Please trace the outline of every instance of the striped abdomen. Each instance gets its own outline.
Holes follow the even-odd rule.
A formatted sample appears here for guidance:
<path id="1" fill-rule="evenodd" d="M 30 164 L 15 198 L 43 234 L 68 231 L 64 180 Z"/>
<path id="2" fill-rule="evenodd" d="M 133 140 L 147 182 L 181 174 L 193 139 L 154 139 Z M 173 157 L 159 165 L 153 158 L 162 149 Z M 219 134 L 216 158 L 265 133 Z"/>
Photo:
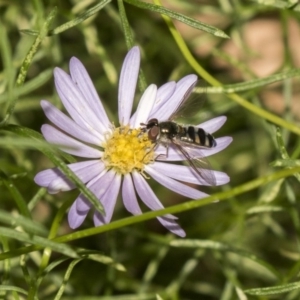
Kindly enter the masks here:
<path id="1" fill-rule="evenodd" d="M 216 146 L 216 142 L 213 136 L 205 131 L 201 128 L 199 128 L 192 126 L 182 126 L 178 125 L 179 128 L 178 128 L 180 139 L 183 142 L 189 143 L 208 148 L 211 148 Z"/>

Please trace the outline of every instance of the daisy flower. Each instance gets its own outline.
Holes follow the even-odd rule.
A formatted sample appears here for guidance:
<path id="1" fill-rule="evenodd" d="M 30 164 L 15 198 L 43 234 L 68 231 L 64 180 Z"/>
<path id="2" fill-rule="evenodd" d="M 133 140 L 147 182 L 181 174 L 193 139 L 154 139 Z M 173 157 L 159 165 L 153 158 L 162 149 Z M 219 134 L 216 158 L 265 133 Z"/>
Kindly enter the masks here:
<path id="1" fill-rule="evenodd" d="M 105 216 L 96 211 L 93 215 L 93 220 L 96 227 L 110 222 L 119 192 L 120 190 L 125 208 L 134 215 L 142 214 L 137 198 L 137 194 L 145 205 L 152 210 L 159 210 L 164 208 L 146 180 L 149 176 L 170 190 L 192 199 L 199 199 L 208 195 L 182 182 L 199 185 L 209 185 L 192 171 L 192 167 L 174 164 L 173 161 L 182 161 L 187 158 L 170 146 L 166 157 L 166 148 L 162 145 L 155 146 L 148 138 L 148 134 L 141 124 L 146 124 L 149 119 L 167 120 L 178 106 L 182 99 L 193 87 L 197 81 L 197 76 L 193 74 L 186 76 L 177 82 L 169 82 L 158 88 L 153 83 L 144 91 L 135 113 L 131 116 L 132 108 L 139 71 L 140 59 L 140 52 L 138 47 L 133 47 L 128 53 L 124 60 L 119 81 L 118 102 L 118 109 L 119 127 L 114 126 L 109 120 L 100 99 L 86 70 L 80 61 L 76 57 L 71 58 L 69 67 L 70 75 L 59 68 L 55 68 L 54 73 L 56 90 L 69 116 L 63 113 L 46 100 L 41 101 L 42 108 L 46 116 L 54 125 L 44 124 L 41 129 L 43 135 L 48 142 L 59 145 L 62 150 L 75 156 L 85 158 L 84 161 L 74 163 L 67 165 L 96 196 L 102 204 L 105 210 Z M 57 168 L 40 171 L 34 179 L 37 184 L 48 189 L 51 194 L 74 189 L 75 185 Z M 81 193 L 72 205 L 68 213 L 69 226 L 74 229 L 81 225 L 92 208 L 91 204 Z M 176 223 L 177 217 L 168 214 L 157 218 L 161 224 L 174 234 L 184 237 L 186 232 Z M 225 149 L 232 141 L 231 137 L 216 138 L 216 147 L 201 150 L 206 157 Z M 226 121 L 226 117 L 222 116 L 198 125 L 206 131 L 212 133 L 219 129 Z M 216 171 L 211 171 L 215 179 L 215 185 L 221 185 L 227 183 L 230 178 L 224 173 Z"/>

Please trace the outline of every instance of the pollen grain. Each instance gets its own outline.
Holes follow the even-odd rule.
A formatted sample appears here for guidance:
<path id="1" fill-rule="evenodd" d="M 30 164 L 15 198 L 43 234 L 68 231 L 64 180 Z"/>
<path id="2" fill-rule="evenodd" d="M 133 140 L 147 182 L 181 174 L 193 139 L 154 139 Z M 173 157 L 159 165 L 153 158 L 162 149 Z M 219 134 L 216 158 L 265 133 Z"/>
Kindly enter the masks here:
<path id="1" fill-rule="evenodd" d="M 115 128 L 112 132 L 107 138 L 106 142 L 103 146 L 105 150 L 102 159 L 108 169 L 113 168 L 118 173 L 124 175 L 133 171 L 137 171 L 143 173 L 144 165 L 154 162 L 154 151 L 152 142 L 148 138 L 148 134 L 141 129 L 133 129 L 128 126 L 120 126 L 122 127 Z"/>

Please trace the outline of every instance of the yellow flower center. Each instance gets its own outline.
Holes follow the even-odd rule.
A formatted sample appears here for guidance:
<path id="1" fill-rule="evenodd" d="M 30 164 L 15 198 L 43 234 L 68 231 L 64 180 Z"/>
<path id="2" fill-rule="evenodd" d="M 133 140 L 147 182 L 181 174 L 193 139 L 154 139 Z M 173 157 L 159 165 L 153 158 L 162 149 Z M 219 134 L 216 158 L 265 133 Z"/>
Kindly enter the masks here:
<path id="1" fill-rule="evenodd" d="M 105 164 L 107 168 L 114 168 L 116 172 L 123 175 L 131 172 L 136 170 L 142 173 L 145 165 L 150 163 L 154 161 L 154 148 L 152 142 L 148 138 L 148 133 L 146 133 L 141 129 L 132 129 L 128 126 L 120 126 L 122 127 L 115 128 L 108 138 L 103 146 L 104 148 L 104 154 L 102 159 Z"/>

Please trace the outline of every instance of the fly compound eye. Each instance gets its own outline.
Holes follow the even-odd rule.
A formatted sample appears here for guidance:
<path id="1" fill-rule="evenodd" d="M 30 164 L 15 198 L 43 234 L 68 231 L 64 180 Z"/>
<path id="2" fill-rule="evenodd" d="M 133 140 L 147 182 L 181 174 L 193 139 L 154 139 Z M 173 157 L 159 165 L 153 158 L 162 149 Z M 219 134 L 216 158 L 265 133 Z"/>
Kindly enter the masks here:
<path id="1" fill-rule="evenodd" d="M 156 142 L 157 139 L 159 135 L 160 131 L 160 130 L 158 126 L 154 126 L 152 127 L 151 127 L 148 133 L 148 136 L 149 140 L 153 141 L 151 142 Z"/>
<path id="2" fill-rule="evenodd" d="M 149 120 L 147 124 L 147 129 L 152 129 L 150 128 L 154 127 L 158 125 L 158 120 L 154 118 L 153 118 Z"/>

